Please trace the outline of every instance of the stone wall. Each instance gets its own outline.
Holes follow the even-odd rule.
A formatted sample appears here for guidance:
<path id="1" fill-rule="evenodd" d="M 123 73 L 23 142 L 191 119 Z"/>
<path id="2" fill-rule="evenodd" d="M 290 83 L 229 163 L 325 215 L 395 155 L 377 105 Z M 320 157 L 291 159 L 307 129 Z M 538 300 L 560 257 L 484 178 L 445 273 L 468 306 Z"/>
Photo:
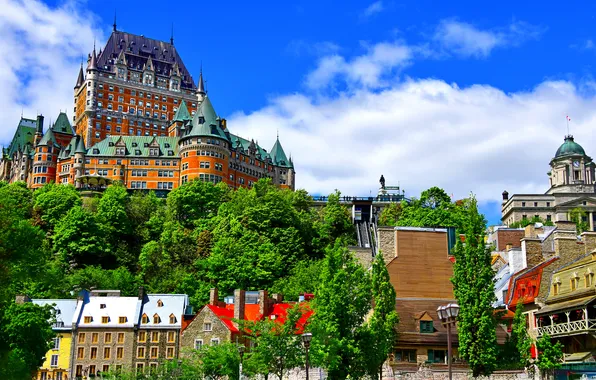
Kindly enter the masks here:
<path id="1" fill-rule="evenodd" d="M 379 248 L 380 254 L 382 254 L 386 264 L 388 264 L 395 256 L 395 235 L 396 233 L 394 227 L 378 227 L 378 234 Z"/>
<path id="2" fill-rule="evenodd" d="M 363 267 L 367 269 L 371 266 L 373 258 L 372 253 L 372 248 L 356 247 L 351 246 L 347 248 L 349 249 L 349 250 Z"/>
<path id="3" fill-rule="evenodd" d="M 231 331 L 224 324 L 213 312 L 208 306 L 205 306 L 188 326 L 181 334 L 180 339 L 180 356 L 186 356 L 185 353 L 195 348 L 195 340 L 197 339 L 202 340 L 202 344 L 205 345 L 211 344 L 211 339 L 219 339 L 219 343 L 230 342 L 232 338 Z M 211 331 L 204 331 L 205 323 L 211 323 Z"/>

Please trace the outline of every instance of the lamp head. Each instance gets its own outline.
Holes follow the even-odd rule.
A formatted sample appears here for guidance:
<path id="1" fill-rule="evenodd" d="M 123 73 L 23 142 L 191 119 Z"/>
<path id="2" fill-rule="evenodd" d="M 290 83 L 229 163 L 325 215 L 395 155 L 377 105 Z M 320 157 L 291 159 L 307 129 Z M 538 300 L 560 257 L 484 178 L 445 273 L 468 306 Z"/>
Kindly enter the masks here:
<path id="1" fill-rule="evenodd" d="M 301 337 L 304 344 L 307 345 L 311 342 L 312 337 L 312 333 L 303 333 Z"/>

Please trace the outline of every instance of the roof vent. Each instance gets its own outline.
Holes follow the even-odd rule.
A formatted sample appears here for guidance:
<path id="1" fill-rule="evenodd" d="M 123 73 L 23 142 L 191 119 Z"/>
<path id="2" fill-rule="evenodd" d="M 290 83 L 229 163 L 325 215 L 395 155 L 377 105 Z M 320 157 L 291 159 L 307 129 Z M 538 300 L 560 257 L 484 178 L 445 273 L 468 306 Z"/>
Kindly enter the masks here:
<path id="1" fill-rule="evenodd" d="M 145 142 L 144 145 L 144 147 L 148 147 L 149 145 L 149 143 Z"/>
<path id="2" fill-rule="evenodd" d="M 111 147 L 114 146 L 114 142 L 111 141 L 107 144 Z"/>
<path id="3" fill-rule="evenodd" d="M 106 308 L 106 304 L 100 304 L 100 309 L 105 309 Z"/>

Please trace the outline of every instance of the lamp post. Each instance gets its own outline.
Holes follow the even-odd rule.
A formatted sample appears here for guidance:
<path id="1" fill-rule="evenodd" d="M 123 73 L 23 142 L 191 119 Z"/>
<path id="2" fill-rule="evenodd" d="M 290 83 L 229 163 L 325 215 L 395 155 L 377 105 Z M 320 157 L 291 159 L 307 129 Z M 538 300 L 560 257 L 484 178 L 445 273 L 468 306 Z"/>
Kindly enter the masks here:
<path id="1" fill-rule="evenodd" d="M 243 357 L 244 355 L 245 349 L 244 345 L 239 345 L 238 347 L 239 357 L 240 355 L 239 372 L 239 379 L 242 380 L 243 361 Z"/>
<path id="2" fill-rule="evenodd" d="M 312 333 L 303 333 L 301 337 L 302 337 L 302 341 L 305 348 L 306 358 L 305 362 L 306 374 L 306 380 L 309 380 L 309 350 L 310 344 L 312 337 Z"/>
<path id="3" fill-rule="evenodd" d="M 455 303 L 450 303 L 450 304 L 438 307 L 437 312 L 440 319 L 443 325 L 447 327 L 448 361 L 448 376 L 449 380 L 452 380 L 452 348 L 451 329 L 452 325 L 456 324 L 458 313 L 459 315 L 459 306 Z"/>

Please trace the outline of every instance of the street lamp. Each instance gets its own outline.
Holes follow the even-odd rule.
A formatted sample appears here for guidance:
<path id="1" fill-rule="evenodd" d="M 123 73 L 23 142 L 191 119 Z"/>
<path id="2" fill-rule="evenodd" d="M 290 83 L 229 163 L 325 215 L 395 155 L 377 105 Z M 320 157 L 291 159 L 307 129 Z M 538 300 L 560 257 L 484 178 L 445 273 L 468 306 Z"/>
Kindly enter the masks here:
<path id="1" fill-rule="evenodd" d="M 459 311 L 460 307 L 455 303 L 450 303 L 450 304 L 438 307 L 437 310 L 438 315 L 442 323 L 447 329 L 448 353 L 448 376 L 449 380 L 452 380 L 452 353 L 451 330 L 451 326 L 456 324 L 457 318 Z"/>
<path id="2" fill-rule="evenodd" d="M 240 357 L 239 372 L 239 379 L 242 380 L 243 361 L 243 358 L 245 350 L 245 346 L 243 345 L 239 345 L 238 348 L 238 352 Z"/>
<path id="3" fill-rule="evenodd" d="M 312 333 L 303 333 L 301 337 L 302 339 L 303 344 L 305 348 L 306 358 L 305 362 L 306 372 L 306 380 L 309 380 L 309 350 L 310 344 L 312 337 Z"/>

